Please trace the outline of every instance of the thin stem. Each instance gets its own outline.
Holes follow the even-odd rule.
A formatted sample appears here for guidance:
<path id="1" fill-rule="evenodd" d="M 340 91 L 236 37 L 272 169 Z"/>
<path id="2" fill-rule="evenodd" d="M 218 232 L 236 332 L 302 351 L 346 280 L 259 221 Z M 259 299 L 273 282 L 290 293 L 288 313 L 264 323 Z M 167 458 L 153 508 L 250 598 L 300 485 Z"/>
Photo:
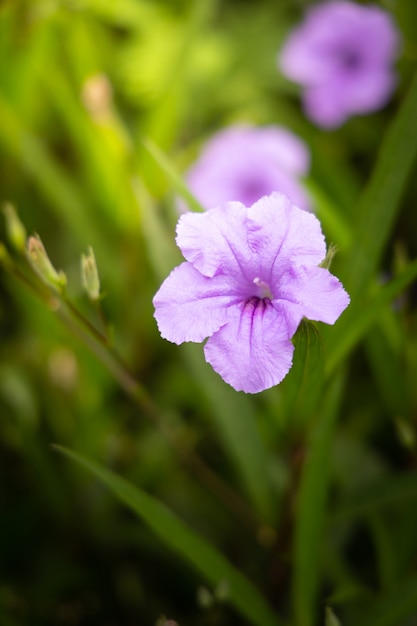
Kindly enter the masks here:
<path id="1" fill-rule="evenodd" d="M 62 300 L 68 308 L 72 314 L 83 327 L 100 343 L 107 346 L 108 342 L 107 337 L 99 331 L 96 328 L 79 310 L 74 306 L 67 296 L 63 296 Z"/>
<path id="2" fill-rule="evenodd" d="M 106 340 L 109 347 L 113 347 L 113 338 L 111 335 L 109 324 L 106 317 L 100 300 L 94 301 L 94 306 L 103 329 Z"/>

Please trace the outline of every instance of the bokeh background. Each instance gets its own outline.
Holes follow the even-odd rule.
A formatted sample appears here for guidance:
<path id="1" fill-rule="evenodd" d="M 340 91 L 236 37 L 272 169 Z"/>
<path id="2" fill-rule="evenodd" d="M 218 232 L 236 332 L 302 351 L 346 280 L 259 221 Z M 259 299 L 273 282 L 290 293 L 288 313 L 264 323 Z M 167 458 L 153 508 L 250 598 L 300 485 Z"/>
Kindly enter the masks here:
<path id="1" fill-rule="evenodd" d="M 177 622 L 180 626 L 263 624 L 252 619 L 230 597 L 226 573 L 217 583 L 171 545 L 169 528 L 155 534 L 155 518 L 148 522 L 125 507 L 99 479 L 52 448 L 59 444 L 107 467 L 171 510 L 251 581 L 280 623 L 417 626 L 416 285 L 411 264 L 417 253 L 415 124 L 403 125 L 384 153 L 389 167 L 376 182 L 383 199 L 373 204 L 373 221 L 364 210 L 364 190 L 371 179 L 387 133 L 403 110 L 417 60 L 417 6 L 412 0 L 388 0 L 380 4 L 394 15 L 404 41 L 397 65 L 399 85 L 389 105 L 375 114 L 355 117 L 331 133 L 316 128 L 303 116 L 298 88 L 279 74 L 275 58 L 288 32 L 311 3 L 299 0 L 4 0 L 0 3 L 0 203 L 13 203 L 28 234 L 38 233 L 54 266 L 64 271 L 68 281 L 67 300 L 107 341 L 99 344 L 83 323 L 34 276 L 22 252 L 15 248 L 3 215 L 0 232 L 4 247 L 0 274 L 0 623 L 4 626 L 141 626 Z M 339 247 L 331 271 L 346 281 L 348 290 L 353 285 L 352 316 L 338 327 L 301 330 L 296 368 L 282 385 L 253 397 L 232 391 L 205 363 L 201 346 L 175 346 L 160 338 L 153 316 L 152 297 L 167 274 L 182 258 L 174 243 L 181 175 L 193 162 L 207 139 L 220 128 L 239 121 L 255 125 L 279 124 L 297 133 L 311 149 L 311 171 L 305 182 L 328 240 Z M 103 298 L 100 309 L 92 305 L 81 287 L 80 257 L 93 247 L 100 275 Z M 361 285 L 360 264 L 353 261 L 373 253 L 372 242 L 379 238 L 379 203 L 389 226 L 372 261 L 376 267 Z M 388 299 L 381 290 L 409 269 L 413 273 Z M 392 174 L 398 195 L 379 183 Z M 128 366 L 120 365 L 110 344 Z M 349 284 L 349 266 L 357 273 Z M 131 374 L 141 385 L 133 390 Z"/>

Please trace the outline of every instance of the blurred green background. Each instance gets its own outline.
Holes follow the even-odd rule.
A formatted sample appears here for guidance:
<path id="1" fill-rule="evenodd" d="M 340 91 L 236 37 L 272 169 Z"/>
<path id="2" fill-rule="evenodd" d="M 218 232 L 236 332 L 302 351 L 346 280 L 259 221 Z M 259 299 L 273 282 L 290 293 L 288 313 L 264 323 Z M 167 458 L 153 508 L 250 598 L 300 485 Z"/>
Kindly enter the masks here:
<path id="1" fill-rule="evenodd" d="M 28 232 L 39 235 L 55 267 L 65 272 L 69 287 L 63 302 L 32 273 L 21 250 L 15 250 L 4 215 L 1 222 L 0 325 L 0 625 L 5 626 L 143 626 L 174 620 L 182 626 L 286 623 L 302 626 L 325 623 L 325 607 L 329 606 L 345 626 L 417 626 L 417 513 L 416 434 L 417 326 L 414 258 L 417 252 L 416 87 L 411 83 L 417 57 L 417 7 L 412 0 L 389 0 L 380 4 L 393 13 L 403 33 L 398 89 L 390 104 L 379 113 L 353 119 L 332 134 L 315 129 L 301 114 L 298 89 L 278 74 L 275 58 L 286 34 L 311 2 L 292 0 L 194 0 L 4 0 L 0 4 L 0 203 L 12 202 Z M 181 173 L 194 160 L 204 140 L 221 127 L 236 121 L 287 126 L 305 140 L 313 154 L 309 186 L 328 241 L 340 247 L 331 271 L 343 279 L 352 296 L 351 312 L 334 328 L 303 327 L 297 337 L 297 362 L 283 385 L 253 397 L 234 392 L 205 363 L 201 346 L 173 346 L 160 338 L 153 317 L 152 297 L 165 277 L 182 258 L 174 243 L 176 194 L 181 192 Z M 277 621 L 253 618 L 234 596 L 226 569 L 217 575 L 209 562 L 192 563 L 193 541 L 185 534 L 182 549 L 173 549 L 168 525 L 155 535 L 158 513 L 135 516 L 98 480 L 53 449 L 51 443 L 69 448 L 107 467 L 168 508 L 236 567 L 259 592 Z M 103 287 L 101 307 L 92 306 L 82 288 L 79 257 L 93 247 Z M 99 340 L 89 331 L 86 321 L 99 331 Z M 338 624 L 329 612 L 326 625 Z M 134 387 L 130 372 L 141 386 Z"/>

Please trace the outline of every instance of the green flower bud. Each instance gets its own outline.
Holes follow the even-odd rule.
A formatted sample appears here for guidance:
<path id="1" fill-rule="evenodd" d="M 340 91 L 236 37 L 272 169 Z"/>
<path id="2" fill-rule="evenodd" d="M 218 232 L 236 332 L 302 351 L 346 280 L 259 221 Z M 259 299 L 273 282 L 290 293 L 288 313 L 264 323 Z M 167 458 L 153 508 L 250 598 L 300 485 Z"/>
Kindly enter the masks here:
<path id="1" fill-rule="evenodd" d="M 67 279 L 65 275 L 62 271 L 57 272 L 53 266 L 38 235 L 29 237 L 26 249 L 26 254 L 29 262 L 34 270 L 43 281 L 48 285 L 54 287 L 58 292 L 63 292 L 67 284 Z"/>
<path id="2" fill-rule="evenodd" d="M 81 259 L 81 275 L 83 287 L 91 300 L 96 302 L 100 297 L 100 281 L 95 256 L 93 250 L 90 246 L 87 255 L 82 254 Z"/>
<path id="3" fill-rule="evenodd" d="M 10 242 L 15 249 L 19 252 L 24 252 L 26 243 L 26 230 L 17 214 L 14 206 L 10 203 L 5 203 L 3 206 L 3 211 L 5 216 L 7 236 Z"/>
<path id="4" fill-rule="evenodd" d="M 320 267 L 322 267 L 326 269 L 329 269 L 333 260 L 334 257 L 337 252 L 338 248 L 335 244 L 331 243 L 327 251 L 326 256 L 322 262 L 320 263 Z"/>

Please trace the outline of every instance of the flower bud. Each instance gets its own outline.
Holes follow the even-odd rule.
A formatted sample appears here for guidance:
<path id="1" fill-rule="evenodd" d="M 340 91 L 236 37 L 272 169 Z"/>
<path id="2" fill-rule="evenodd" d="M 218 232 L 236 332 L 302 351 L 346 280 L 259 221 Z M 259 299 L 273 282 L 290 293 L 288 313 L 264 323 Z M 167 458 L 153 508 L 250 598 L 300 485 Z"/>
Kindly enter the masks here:
<path id="1" fill-rule="evenodd" d="M 322 267 L 326 269 L 329 269 L 333 260 L 334 256 L 335 256 L 338 250 L 337 246 L 335 244 L 331 243 L 328 248 L 326 255 L 324 259 L 320 264 L 320 267 Z"/>
<path id="2" fill-rule="evenodd" d="M 11 203 L 5 203 L 3 206 L 3 210 L 5 217 L 7 234 L 10 242 L 18 252 L 25 252 L 26 236 L 26 231 L 14 207 Z"/>
<path id="3" fill-rule="evenodd" d="M 61 293 L 65 288 L 67 283 L 67 279 L 65 275 L 62 271 L 57 272 L 53 266 L 38 235 L 30 236 L 27 244 L 26 253 L 29 262 L 34 270 L 43 281 L 48 285 L 53 287 Z"/>
<path id="4" fill-rule="evenodd" d="M 112 88 L 109 79 L 103 74 L 97 74 L 88 78 L 83 86 L 82 95 L 82 99 L 85 106 L 92 116 L 97 120 L 106 118 L 111 111 L 112 99 Z"/>
<path id="5" fill-rule="evenodd" d="M 90 246 L 87 255 L 82 254 L 81 259 L 81 274 L 83 287 L 91 300 L 96 302 L 100 297 L 100 281 L 95 256 L 93 250 Z"/>

